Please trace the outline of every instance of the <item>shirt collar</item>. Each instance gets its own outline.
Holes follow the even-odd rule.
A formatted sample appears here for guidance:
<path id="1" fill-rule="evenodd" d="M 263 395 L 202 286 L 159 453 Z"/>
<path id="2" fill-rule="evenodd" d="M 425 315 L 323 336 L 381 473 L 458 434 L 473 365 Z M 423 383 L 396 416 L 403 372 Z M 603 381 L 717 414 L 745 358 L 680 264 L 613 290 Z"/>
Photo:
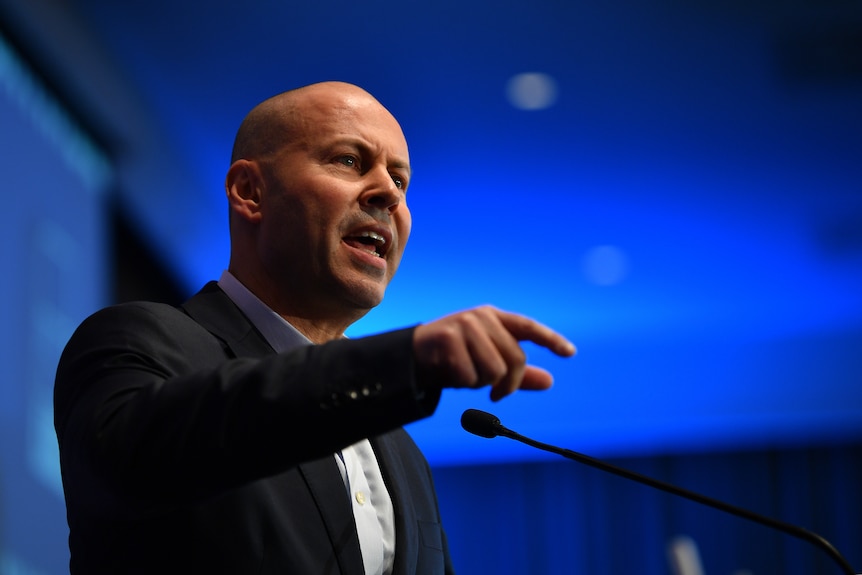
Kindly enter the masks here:
<path id="1" fill-rule="evenodd" d="M 305 345 L 312 345 L 311 341 L 259 299 L 228 271 L 224 270 L 217 284 L 237 306 L 258 330 L 278 354 Z"/>

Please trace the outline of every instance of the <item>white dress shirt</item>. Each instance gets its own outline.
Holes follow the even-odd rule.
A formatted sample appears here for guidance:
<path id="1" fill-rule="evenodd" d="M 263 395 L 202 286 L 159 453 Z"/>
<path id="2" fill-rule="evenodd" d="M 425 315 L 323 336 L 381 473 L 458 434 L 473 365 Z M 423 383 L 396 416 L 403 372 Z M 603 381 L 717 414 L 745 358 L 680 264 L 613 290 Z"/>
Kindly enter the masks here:
<path id="1" fill-rule="evenodd" d="M 351 502 L 361 548 L 363 562 L 366 575 L 386 575 L 392 573 L 395 545 L 395 529 L 394 512 L 390 496 L 383 480 L 382 474 L 370 442 L 366 438 L 334 455 Z M 249 319 L 276 352 L 281 353 L 303 345 L 313 345 L 307 338 L 255 296 L 229 272 L 225 270 L 219 280 L 218 285 Z"/>

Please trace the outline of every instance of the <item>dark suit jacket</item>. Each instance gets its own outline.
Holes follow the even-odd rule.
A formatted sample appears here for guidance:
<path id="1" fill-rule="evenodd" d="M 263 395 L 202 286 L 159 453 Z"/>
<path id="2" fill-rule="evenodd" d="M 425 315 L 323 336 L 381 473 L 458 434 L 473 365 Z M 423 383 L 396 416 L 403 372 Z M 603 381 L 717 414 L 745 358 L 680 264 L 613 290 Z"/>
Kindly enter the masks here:
<path id="1" fill-rule="evenodd" d="M 179 309 L 160 304 L 136 303 L 110 307 L 89 317 L 72 336 L 59 363 L 55 388 L 55 417 L 70 532 L 72 574 L 326 574 L 362 574 L 362 561 L 348 497 L 332 453 L 369 436 L 392 498 L 396 517 L 395 574 L 452 572 L 429 467 L 401 425 L 432 414 L 441 392 L 417 389 L 412 358 L 412 330 L 303 348 L 277 355 L 224 293 L 212 282 Z"/>

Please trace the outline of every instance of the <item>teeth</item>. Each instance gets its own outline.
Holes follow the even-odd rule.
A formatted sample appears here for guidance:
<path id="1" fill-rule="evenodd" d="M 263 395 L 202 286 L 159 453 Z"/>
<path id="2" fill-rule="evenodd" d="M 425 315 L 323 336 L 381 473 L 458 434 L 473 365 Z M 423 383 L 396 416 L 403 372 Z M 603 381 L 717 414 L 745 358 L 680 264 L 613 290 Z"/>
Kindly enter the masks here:
<path id="1" fill-rule="evenodd" d="M 384 237 L 377 233 L 372 231 L 365 231 L 360 234 L 360 237 L 367 237 L 372 239 L 382 245 L 386 243 L 386 241 Z"/>
<path id="2" fill-rule="evenodd" d="M 376 246 L 372 252 L 375 255 L 382 258 L 384 256 L 379 251 L 386 242 L 386 238 L 380 234 L 369 230 L 360 232 L 354 237 L 371 239 L 376 245 Z"/>

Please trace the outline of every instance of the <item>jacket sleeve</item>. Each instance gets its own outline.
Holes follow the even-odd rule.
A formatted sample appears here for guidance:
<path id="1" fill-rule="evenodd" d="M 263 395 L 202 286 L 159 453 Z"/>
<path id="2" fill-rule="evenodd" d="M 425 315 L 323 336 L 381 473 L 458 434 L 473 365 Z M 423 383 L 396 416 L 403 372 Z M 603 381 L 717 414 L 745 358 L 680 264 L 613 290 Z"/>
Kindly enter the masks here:
<path id="1" fill-rule="evenodd" d="M 416 387 L 412 354 L 412 328 L 360 339 L 338 341 L 258 358 L 233 358 L 223 343 L 179 310 L 164 305 L 137 303 L 108 308 L 87 319 L 71 338 L 59 362 L 55 386 L 55 425 L 59 441 L 64 482 L 91 481 L 108 489 L 150 494 L 159 497 L 202 497 L 285 470 L 302 462 L 328 455 L 363 438 L 379 434 L 432 414 L 440 398 L 440 390 L 423 391 Z"/>

